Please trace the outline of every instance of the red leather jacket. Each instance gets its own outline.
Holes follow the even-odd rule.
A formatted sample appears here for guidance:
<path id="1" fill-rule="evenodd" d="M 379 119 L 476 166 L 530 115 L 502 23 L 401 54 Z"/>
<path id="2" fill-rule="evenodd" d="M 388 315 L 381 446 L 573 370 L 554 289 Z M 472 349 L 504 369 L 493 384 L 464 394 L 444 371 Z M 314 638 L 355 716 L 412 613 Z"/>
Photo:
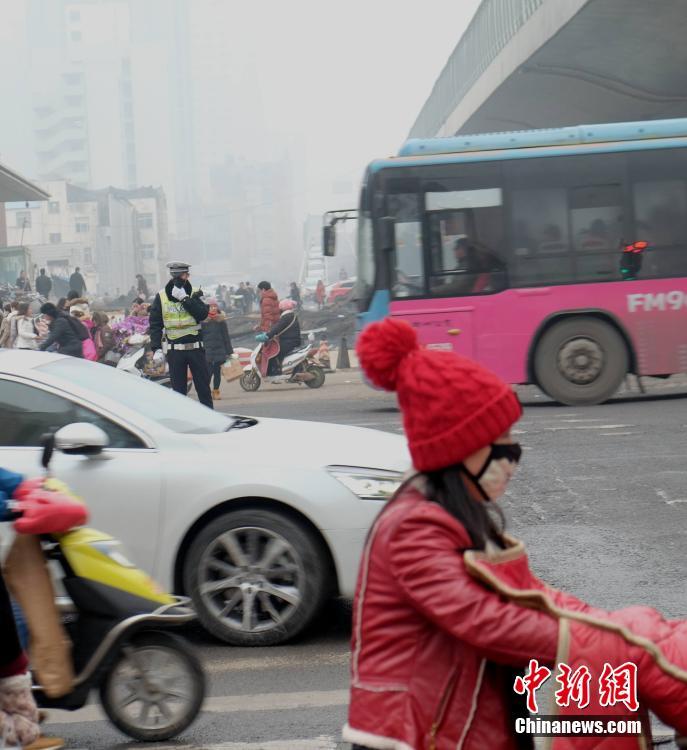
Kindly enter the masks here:
<path id="1" fill-rule="evenodd" d="M 552 668 L 559 657 L 573 662 L 594 653 L 598 659 L 610 652 L 640 661 L 646 678 L 639 677 L 642 701 L 649 694 L 665 720 L 677 727 L 680 700 L 687 702 L 687 672 L 667 674 L 646 656 L 651 642 L 633 636 L 631 630 L 652 634 L 661 629 L 671 658 L 684 651 L 683 665 L 687 660 L 687 629 L 673 628 L 649 608 L 632 608 L 611 614 L 588 606 L 574 597 L 547 586 L 531 573 L 522 544 L 511 540 L 511 548 L 489 555 L 468 550 L 471 543 L 465 528 L 437 504 L 429 502 L 418 490 L 409 487 L 381 514 L 371 531 L 363 554 L 354 607 L 351 699 L 344 740 L 378 750 L 510 750 L 517 746 L 508 706 L 512 689 L 512 667 L 525 667 L 532 658 Z M 567 650 L 558 652 L 562 623 L 572 623 L 575 639 L 561 639 Z M 615 750 L 642 747 L 637 738 L 615 738 Z M 577 744 L 578 738 L 559 747 L 608 747 L 602 744 Z"/>

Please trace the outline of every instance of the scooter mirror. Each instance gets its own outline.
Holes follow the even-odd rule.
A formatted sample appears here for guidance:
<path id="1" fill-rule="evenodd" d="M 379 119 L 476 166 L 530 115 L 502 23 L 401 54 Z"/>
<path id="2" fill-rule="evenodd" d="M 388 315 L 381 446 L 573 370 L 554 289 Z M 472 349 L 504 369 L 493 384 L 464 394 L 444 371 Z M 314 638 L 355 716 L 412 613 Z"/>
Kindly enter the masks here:
<path id="1" fill-rule="evenodd" d="M 63 453 L 73 455 L 99 455 L 109 444 L 109 439 L 106 433 L 96 425 L 88 423 L 72 423 L 62 428 L 55 433 L 55 447 Z"/>

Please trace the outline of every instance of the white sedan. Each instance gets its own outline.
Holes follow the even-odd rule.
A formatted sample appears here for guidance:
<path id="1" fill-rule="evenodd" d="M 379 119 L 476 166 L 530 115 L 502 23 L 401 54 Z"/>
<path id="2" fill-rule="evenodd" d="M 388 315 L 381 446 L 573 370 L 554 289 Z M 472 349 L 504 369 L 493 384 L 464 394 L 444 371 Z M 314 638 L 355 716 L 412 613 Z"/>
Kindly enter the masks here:
<path id="1" fill-rule="evenodd" d="M 411 464 L 404 439 L 398 436 L 361 428 L 286 420 L 233 417 L 208 409 L 165 388 L 99 364 L 54 354 L 0 350 L 0 466 L 31 476 L 39 473 L 41 436 L 73 423 L 91 423 L 106 433 L 108 445 L 101 454 L 57 454 L 50 469 L 88 502 L 92 524 L 124 542 L 134 560 L 168 589 L 191 596 L 205 629 L 227 642 L 242 645 L 268 645 L 292 638 L 309 623 L 329 596 L 352 596 L 363 542 L 372 522 Z M 85 433 L 103 434 L 87 428 Z"/>

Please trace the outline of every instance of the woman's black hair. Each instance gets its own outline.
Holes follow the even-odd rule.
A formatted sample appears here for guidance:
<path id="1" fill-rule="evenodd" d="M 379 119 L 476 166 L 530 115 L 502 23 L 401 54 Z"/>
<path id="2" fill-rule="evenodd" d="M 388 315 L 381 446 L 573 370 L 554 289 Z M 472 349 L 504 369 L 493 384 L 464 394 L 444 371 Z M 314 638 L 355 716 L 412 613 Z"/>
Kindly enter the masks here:
<path id="1" fill-rule="evenodd" d="M 51 318 L 56 319 L 59 315 L 58 309 L 53 303 L 47 302 L 41 306 L 40 310 L 41 314 L 50 316 Z"/>
<path id="2" fill-rule="evenodd" d="M 461 523 L 469 534 L 475 549 L 483 550 L 489 540 L 504 548 L 503 534 L 505 527 L 505 519 L 502 511 L 498 504 L 475 500 L 470 493 L 465 481 L 471 481 L 462 465 L 453 465 L 437 471 L 426 472 L 427 489 L 426 494 L 429 500 L 437 503 Z"/>

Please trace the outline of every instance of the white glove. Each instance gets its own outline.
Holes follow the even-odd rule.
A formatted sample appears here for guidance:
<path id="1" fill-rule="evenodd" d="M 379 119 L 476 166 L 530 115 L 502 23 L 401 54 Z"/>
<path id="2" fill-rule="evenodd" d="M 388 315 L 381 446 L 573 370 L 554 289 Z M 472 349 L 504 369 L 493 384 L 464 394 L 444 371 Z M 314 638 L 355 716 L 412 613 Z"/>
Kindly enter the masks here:
<path id="1" fill-rule="evenodd" d="M 181 301 L 187 297 L 189 297 L 184 287 L 179 287 L 173 286 L 171 293 L 173 297 L 179 301 Z"/>
<path id="2" fill-rule="evenodd" d="M 164 364 L 165 360 L 165 356 L 162 350 L 155 350 L 153 357 L 153 363 L 157 366 Z"/>

